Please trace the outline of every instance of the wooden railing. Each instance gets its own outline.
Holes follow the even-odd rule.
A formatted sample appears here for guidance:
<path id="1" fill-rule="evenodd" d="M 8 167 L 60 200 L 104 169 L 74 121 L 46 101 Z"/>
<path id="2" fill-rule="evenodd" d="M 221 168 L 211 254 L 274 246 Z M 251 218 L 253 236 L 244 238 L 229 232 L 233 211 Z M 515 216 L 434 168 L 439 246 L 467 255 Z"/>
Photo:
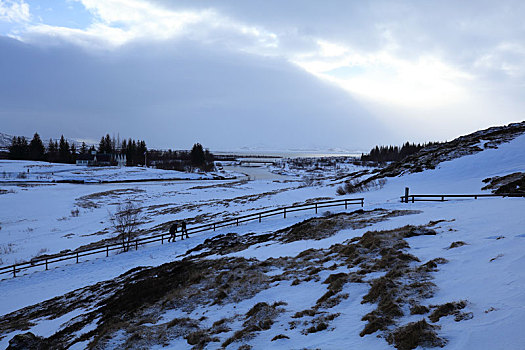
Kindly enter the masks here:
<path id="1" fill-rule="evenodd" d="M 513 193 L 506 193 L 504 194 L 423 194 L 405 195 L 400 197 L 402 203 L 407 203 L 411 202 L 413 203 L 417 201 L 447 201 L 447 198 L 472 198 L 476 199 L 486 197 L 524 197 L 525 194 Z"/>
<path id="2" fill-rule="evenodd" d="M 241 223 L 257 220 L 261 222 L 263 218 L 280 215 L 286 218 L 287 214 L 294 212 L 308 210 L 314 210 L 317 214 L 319 209 L 328 207 L 343 206 L 347 209 L 349 205 L 354 205 L 358 204 L 362 207 L 364 204 L 364 198 L 347 198 L 335 200 L 314 202 L 268 210 L 254 213 L 216 222 L 190 227 L 187 230 L 189 234 L 207 231 L 214 231 L 219 228 L 230 226 L 237 226 Z M 49 269 L 49 265 L 68 260 L 75 260 L 76 264 L 84 257 L 99 254 L 104 254 L 107 258 L 111 251 L 123 251 L 123 243 L 119 242 L 109 244 L 99 247 L 58 254 L 34 259 L 7 266 L 0 267 L 0 275 L 5 274 L 11 274 L 15 278 L 20 271 L 41 267 L 45 267 L 45 271 Z M 128 250 L 134 249 L 137 250 L 139 246 L 157 242 L 163 243 L 171 235 L 168 233 L 162 233 L 148 237 L 132 240 L 127 246 Z"/>

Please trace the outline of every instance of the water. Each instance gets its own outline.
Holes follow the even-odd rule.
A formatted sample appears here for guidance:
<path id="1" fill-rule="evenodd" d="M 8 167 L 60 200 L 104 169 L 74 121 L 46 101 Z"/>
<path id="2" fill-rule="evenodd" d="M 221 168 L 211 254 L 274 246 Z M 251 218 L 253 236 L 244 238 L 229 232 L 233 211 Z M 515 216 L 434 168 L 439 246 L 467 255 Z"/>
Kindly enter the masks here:
<path id="1" fill-rule="evenodd" d="M 223 166 L 224 170 L 231 171 L 244 174 L 253 180 L 290 180 L 295 177 L 277 174 L 270 172 L 266 166 L 235 166 L 227 165 Z"/>

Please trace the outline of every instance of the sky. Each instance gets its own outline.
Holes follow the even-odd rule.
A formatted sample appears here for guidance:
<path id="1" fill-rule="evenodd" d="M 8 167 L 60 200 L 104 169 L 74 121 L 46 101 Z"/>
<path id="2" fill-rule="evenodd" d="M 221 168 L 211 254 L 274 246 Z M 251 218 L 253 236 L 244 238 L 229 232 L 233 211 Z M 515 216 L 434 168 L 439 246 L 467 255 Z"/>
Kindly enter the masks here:
<path id="1" fill-rule="evenodd" d="M 196 141 L 213 150 L 265 149 L 270 150 L 366 150 L 375 145 L 447 140 L 478 129 L 523 120 L 525 81 L 525 2 L 517 0 L 442 1 L 260 0 L 247 1 L 231 0 L 37 0 L 0 0 L 0 133 L 31 136 L 37 130 L 44 138 L 65 136 L 71 139 L 95 141 L 105 134 L 144 139 L 150 148 L 189 148 Z"/>

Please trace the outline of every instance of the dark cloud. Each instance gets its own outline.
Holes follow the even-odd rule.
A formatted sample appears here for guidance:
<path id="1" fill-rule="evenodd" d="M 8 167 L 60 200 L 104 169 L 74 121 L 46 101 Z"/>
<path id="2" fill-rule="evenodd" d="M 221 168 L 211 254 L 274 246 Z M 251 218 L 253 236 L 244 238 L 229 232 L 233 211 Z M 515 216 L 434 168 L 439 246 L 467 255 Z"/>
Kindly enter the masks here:
<path id="1" fill-rule="evenodd" d="M 376 142 L 387 140 L 385 131 L 373 117 L 352 100 L 348 94 L 337 88 L 321 81 L 282 60 L 257 57 L 230 52 L 216 47 L 197 46 L 186 42 L 138 43 L 128 45 L 116 50 L 93 54 L 75 46 L 65 44 L 42 48 L 24 44 L 12 39 L 0 38 L 0 113 L 3 131 L 13 134 L 30 134 L 34 131 L 54 137 L 62 133 L 75 138 L 97 138 L 104 133 L 118 133 L 122 136 L 147 139 L 148 143 L 157 147 L 173 148 L 186 147 L 197 141 L 216 149 L 236 148 L 248 145 L 264 145 L 271 148 L 330 147 L 365 148 Z"/>

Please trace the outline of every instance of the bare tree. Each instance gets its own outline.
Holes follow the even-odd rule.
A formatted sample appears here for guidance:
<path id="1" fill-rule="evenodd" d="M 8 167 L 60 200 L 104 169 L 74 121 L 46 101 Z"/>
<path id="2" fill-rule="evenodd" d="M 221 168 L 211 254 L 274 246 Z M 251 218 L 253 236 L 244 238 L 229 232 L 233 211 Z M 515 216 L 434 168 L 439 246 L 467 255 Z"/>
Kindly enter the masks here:
<path id="1" fill-rule="evenodd" d="M 141 211 L 135 204 L 129 201 L 123 205 L 119 204 L 115 213 L 110 214 L 110 219 L 113 227 L 118 235 L 118 239 L 121 240 L 124 251 L 128 251 L 130 246 L 131 241 L 134 233 L 141 222 L 143 218 Z"/>

